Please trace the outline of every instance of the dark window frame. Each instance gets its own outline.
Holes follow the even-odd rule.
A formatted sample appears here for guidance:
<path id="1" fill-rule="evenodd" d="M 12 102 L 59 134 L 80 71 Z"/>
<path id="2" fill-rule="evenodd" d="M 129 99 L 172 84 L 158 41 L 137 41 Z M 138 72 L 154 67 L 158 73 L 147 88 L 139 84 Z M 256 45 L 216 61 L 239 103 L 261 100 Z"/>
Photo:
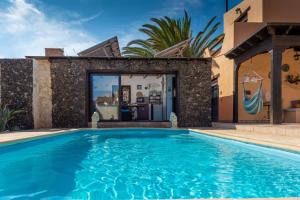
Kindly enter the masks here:
<path id="1" fill-rule="evenodd" d="M 86 73 L 86 90 L 85 94 L 86 98 L 85 107 L 85 122 L 87 126 L 90 121 L 91 117 L 92 114 L 90 109 L 91 107 L 92 85 L 90 77 L 95 74 L 111 76 L 119 76 L 119 86 L 121 86 L 121 76 L 124 75 L 140 75 L 145 74 L 149 75 L 158 74 L 164 75 L 167 74 L 171 74 L 175 75 L 177 84 L 176 91 L 177 97 L 179 100 L 179 85 L 180 87 L 179 79 L 179 75 L 178 71 L 170 71 L 166 72 L 156 71 L 150 71 L 145 73 L 141 72 L 137 72 L 131 73 L 130 72 L 126 73 L 118 71 L 115 72 L 110 70 L 87 70 Z M 119 104 L 119 119 L 117 120 L 100 120 L 100 122 L 122 122 L 122 120 L 120 114 L 120 101 Z M 180 111 L 179 106 L 180 102 L 176 98 L 176 113 Z M 119 96 L 121 91 L 121 87 L 119 87 Z M 158 121 L 161 122 L 165 122 L 169 120 L 161 120 L 163 121 Z M 144 122 L 151 122 L 151 120 L 147 120 Z M 143 122 L 142 120 L 138 122 Z"/>

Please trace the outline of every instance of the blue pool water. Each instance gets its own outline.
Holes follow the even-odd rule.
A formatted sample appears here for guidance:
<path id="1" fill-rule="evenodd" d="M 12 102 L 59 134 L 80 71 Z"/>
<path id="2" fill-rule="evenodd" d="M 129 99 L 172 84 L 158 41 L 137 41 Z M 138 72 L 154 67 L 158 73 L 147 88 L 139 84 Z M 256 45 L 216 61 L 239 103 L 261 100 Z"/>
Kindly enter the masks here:
<path id="1" fill-rule="evenodd" d="M 162 129 L 125 129 L 123 130 L 82 131 L 64 135 L 56 136 L 0 147 L 0 198 L 7 199 L 13 198 L 18 199 L 106 199 L 147 199 L 188 198 L 215 198 L 290 197 L 300 197 L 300 155 L 273 149 L 212 137 L 183 130 L 177 131 Z"/>

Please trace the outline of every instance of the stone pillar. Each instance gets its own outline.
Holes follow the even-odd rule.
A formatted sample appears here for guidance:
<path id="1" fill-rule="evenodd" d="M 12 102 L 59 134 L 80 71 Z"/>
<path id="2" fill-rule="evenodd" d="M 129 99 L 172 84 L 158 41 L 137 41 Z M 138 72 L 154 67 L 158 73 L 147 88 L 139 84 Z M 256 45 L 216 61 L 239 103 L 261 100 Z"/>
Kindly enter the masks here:
<path id="1" fill-rule="evenodd" d="M 42 60 L 38 60 L 34 59 L 33 62 L 33 110 L 34 124 L 34 128 L 52 128 L 52 95 L 51 82 L 50 63 L 47 59 Z"/>

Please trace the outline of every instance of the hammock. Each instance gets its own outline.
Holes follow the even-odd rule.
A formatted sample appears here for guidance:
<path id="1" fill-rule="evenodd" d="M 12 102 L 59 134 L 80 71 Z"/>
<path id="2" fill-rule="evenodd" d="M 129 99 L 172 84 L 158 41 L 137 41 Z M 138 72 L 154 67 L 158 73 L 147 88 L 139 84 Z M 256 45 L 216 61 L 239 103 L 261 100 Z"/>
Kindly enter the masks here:
<path id="1" fill-rule="evenodd" d="M 258 90 L 255 93 L 252 98 L 247 97 L 246 91 L 244 85 L 244 83 L 242 83 L 243 85 L 243 91 L 244 89 L 243 98 L 243 106 L 246 112 L 252 115 L 255 115 L 261 112 L 263 108 L 263 96 L 262 89 L 263 81 L 261 78 L 260 83 Z"/>

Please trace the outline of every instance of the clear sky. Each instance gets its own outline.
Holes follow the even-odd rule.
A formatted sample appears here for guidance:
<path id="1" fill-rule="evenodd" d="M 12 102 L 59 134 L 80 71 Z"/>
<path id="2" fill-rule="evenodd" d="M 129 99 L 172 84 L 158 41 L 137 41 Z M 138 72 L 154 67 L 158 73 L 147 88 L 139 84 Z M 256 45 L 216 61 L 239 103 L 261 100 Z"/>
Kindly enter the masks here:
<path id="1" fill-rule="evenodd" d="M 118 36 L 121 48 L 125 46 L 131 39 L 143 38 L 143 35 L 138 32 L 138 28 L 143 24 L 149 22 L 150 17 L 161 17 L 166 16 L 177 17 L 182 16 L 184 9 L 188 11 L 192 18 L 193 31 L 197 32 L 202 29 L 210 18 L 214 16 L 218 16 L 218 20 L 222 23 L 222 18 L 225 11 L 225 0 L 0 0 L 0 58 L 23 57 L 29 55 L 44 55 L 44 47 L 54 47 L 65 48 L 66 55 L 75 55 L 82 50 L 109 38 L 116 35 Z M 242 0 L 229 0 L 231 8 Z M 222 28 L 218 31 L 222 33 Z"/>

